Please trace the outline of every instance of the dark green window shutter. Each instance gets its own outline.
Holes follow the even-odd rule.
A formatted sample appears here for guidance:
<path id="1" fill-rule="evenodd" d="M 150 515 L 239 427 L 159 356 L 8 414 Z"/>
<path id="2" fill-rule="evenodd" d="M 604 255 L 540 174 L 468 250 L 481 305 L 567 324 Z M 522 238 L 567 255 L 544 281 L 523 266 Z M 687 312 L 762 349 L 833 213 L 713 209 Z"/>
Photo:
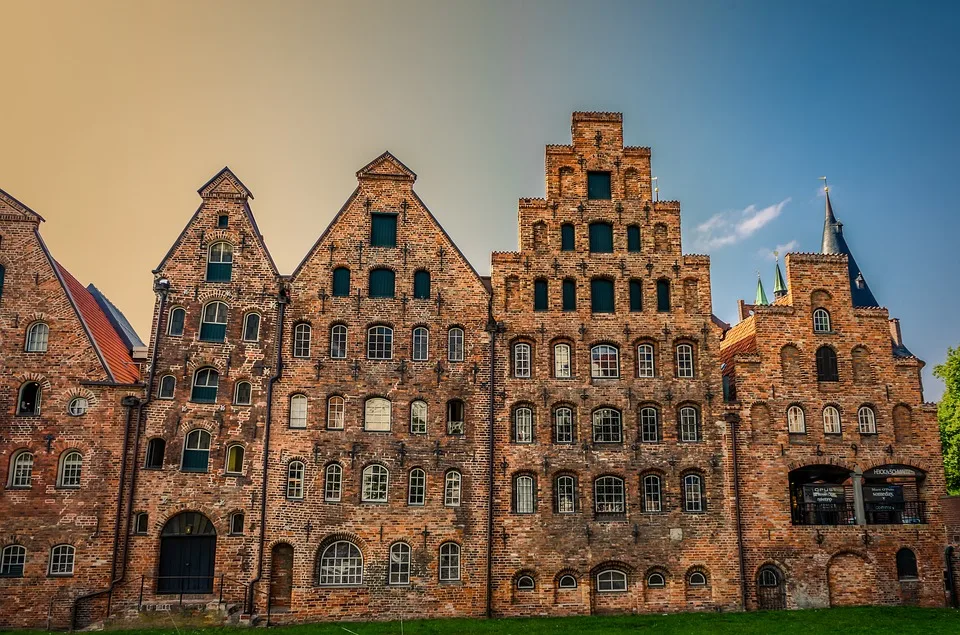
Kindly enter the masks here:
<path id="1" fill-rule="evenodd" d="M 613 238 L 612 225 L 604 222 L 596 222 L 589 225 L 590 249 L 591 253 L 613 253 Z"/>
<path id="2" fill-rule="evenodd" d="M 228 215 L 219 215 L 218 218 L 217 228 L 228 228 L 229 217 Z"/>
<path id="3" fill-rule="evenodd" d="M 640 280 L 631 280 L 629 284 L 629 290 L 630 312 L 638 312 L 642 311 L 642 284 Z"/>
<path id="4" fill-rule="evenodd" d="M 395 297 L 395 274 L 392 270 L 386 269 L 375 269 L 370 272 L 369 287 L 369 297 L 374 298 L 391 298 Z"/>
<path id="5" fill-rule="evenodd" d="M 660 312 L 670 312 L 670 284 L 668 280 L 657 280 L 657 310 Z"/>
<path id="6" fill-rule="evenodd" d="M 209 262 L 207 266 L 206 280 L 210 282 L 230 282 L 232 275 L 232 262 L 220 263 Z"/>
<path id="7" fill-rule="evenodd" d="M 588 172 L 588 199 L 611 199 L 611 179 L 610 172 Z"/>
<path id="8" fill-rule="evenodd" d="M 561 251 L 575 251 L 575 230 L 573 225 L 569 224 L 565 224 L 561 226 Z"/>
<path id="9" fill-rule="evenodd" d="M 614 313 L 614 286 L 612 281 L 605 279 L 595 279 L 591 281 L 591 302 L 592 312 L 597 313 Z"/>
<path id="10" fill-rule="evenodd" d="M 536 280 L 534 284 L 534 311 L 544 311 L 548 310 L 548 288 L 546 280 Z"/>
<path id="11" fill-rule="evenodd" d="M 576 311 L 576 283 L 572 280 L 564 280 L 562 284 L 562 307 L 563 311 Z"/>
<path id="12" fill-rule="evenodd" d="M 350 294 L 350 270 L 343 267 L 339 267 L 334 270 L 333 275 L 333 291 L 332 295 L 335 297 L 348 297 Z"/>
<path id="13" fill-rule="evenodd" d="M 5 275 L 5 267 L 1 265 L 0 266 L 0 298 L 1 296 L 2 298 Z"/>
<path id="14" fill-rule="evenodd" d="M 183 452 L 182 470 L 192 472 L 206 472 L 208 467 L 209 450 L 193 450 L 185 449 Z"/>
<path id="15" fill-rule="evenodd" d="M 627 248 L 629 252 L 639 252 L 641 248 L 640 235 L 640 229 L 637 225 L 632 225 L 627 227 Z"/>
<path id="16" fill-rule="evenodd" d="M 396 247 L 397 217 L 395 214 L 372 213 L 371 216 L 371 234 L 370 245 L 376 247 Z"/>
<path id="17" fill-rule="evenodd" d="M 415 299 L 429 299 L 431 292 L 431 283 L 429 271 L 417 271 L 414 275 L 414 286 L 413 295 Z"/>
<path id="18" fill-rule="evenodd" d="M 205 322 L 201 324 L 199 336 L 200 341 L 222 342 L 225 340 L 226 324 L 218 323 L 210 323 Z"/>

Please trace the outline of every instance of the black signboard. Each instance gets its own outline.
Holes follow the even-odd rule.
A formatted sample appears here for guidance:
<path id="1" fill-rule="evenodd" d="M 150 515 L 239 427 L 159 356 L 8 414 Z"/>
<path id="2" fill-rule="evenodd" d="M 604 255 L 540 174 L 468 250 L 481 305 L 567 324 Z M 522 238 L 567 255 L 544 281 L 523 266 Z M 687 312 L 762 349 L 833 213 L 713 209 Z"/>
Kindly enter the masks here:
<path id="1" fill-rule="evenodd" d="M 805 503 L 829 504 L 842 505 L 846 501 L 844 487 L 839 485 L 824 485 L 808 484 L 803 486 L 803 499 Z"/>
<path id="2" fill-rule="evenodd" d="M 895 511 L 902 510 L 904 501 L 902 486 L 896 485 L 890 485 L 874 486 L 864 485 L 863 490 L 864 503 L 869 503 L 872 511 Z"/>
<path id="3" fill-rule="evenodd" d="M 911 467 L 900 465 L 886 465 L 867 470 L 864 474 L 864 478 L 889 477 L 915 477 L 919 475 L 918 471 Z"/>

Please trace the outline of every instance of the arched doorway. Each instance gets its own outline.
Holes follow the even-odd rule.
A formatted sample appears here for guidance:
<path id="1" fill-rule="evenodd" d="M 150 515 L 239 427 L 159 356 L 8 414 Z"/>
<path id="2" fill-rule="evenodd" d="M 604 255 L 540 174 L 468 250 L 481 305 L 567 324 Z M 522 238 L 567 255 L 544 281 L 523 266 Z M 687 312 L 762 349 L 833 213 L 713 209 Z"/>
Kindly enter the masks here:
<path id="1" fill-rule="evenodd" d="M 211 521 L 204 515 L 198 512 L 184 512 L 168 520 L 161 533 L 160 555 L 158 573 L 157 593 L 190 593 L 199 594 L 212 593 L 216 544 L 216 531 Z"/>
<path id="2" fill-rule="evenodd" d="M 786 609 L 786 596 L 785 579 L 780 569 L 773 565 L 766 565 L 759 570 L 757 577 L 757 592 L 758 606 L 760 610 L 777 609 Z"/>
<path id="3" fill-rule="evenodd" d="M 292 595 L 292 575 L 294 548 L 288 544 L 282 543 L 274 546 L 271 552 L 270 592 L 271 608 L 283 610 L 289 609 Z"/>

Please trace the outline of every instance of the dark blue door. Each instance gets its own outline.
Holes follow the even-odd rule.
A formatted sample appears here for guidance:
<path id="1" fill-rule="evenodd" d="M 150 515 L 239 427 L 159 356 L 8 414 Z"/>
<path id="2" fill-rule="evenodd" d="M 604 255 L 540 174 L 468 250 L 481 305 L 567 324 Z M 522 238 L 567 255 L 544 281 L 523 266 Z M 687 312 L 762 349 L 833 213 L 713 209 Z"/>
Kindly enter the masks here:
<path id="1" fill-rule="evenodd" d="M 161 540 L 158 573 L 157 594 L 185 593 L 200 594 L 213 592 L 216 535 L 212 525 L 206 517 L 199 513 L 189 512 L 179 515 L 168 521 L 161 534 Z"/>

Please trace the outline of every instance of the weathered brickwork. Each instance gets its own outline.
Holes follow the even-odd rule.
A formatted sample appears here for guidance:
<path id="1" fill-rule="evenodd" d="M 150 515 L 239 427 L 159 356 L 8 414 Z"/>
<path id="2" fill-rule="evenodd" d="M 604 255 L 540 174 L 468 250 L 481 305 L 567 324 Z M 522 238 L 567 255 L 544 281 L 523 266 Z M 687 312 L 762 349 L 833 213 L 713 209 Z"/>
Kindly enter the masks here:
<path id="1" fill-rule="evenodd" d="M 291 276 L 279 274 L 253 219 L 250 190 L 226 167 L 199 190 L 201 204 L 155 272 L 156 297 L 149 352 L 137 358 L 86 291 L 48 255 L 36 231 L 40 217 L 0 191 L 0 261 L 5 275 L 0 296 L 0 449 L 7 482 L 0 499 L 2 547 L 25 547 L 24 570 L 0 562 L 0 626 L 81 626 L 127 611 L 185 603 L 271 617 L 274 622 L 408 618 L 412 616 L 557 615 L 818 607 L 849 604 L 942 604 L 945 546 L 960 547 L 958 522 L 945 529 L 944 483 L 935 408 L 923 402 L 919 361 L 903 346 L 898 325 L 883 308 L 860 306 L 845 253 L 787 255 L 786 289 L 771 305 L 740 305 L 741 322 L 731 327 L 713 316 L 709 257 L 682 252 L 679 202 L 656 200 L 649 148 L 624 146 L 622 116 L 615 113 L 573 113 L 572 144 L 546 146 L 546 199 L 519 199 L 519 251 L 493 254 L 490 278 L 480 278 L 414 191 L 416 175 L 388 152 L 359 170 L 354 192 Z M 18 414 L 20 385 L 34 380 L 43 387 L 42 414 Z M 76 549 L 72 576 L 49 576 L 51 548 L 63 544 Z M 83 457 L 79 487 L 58 487 L 63 458 L 75 448 Z M 46 353 L 26 352 L 27 331 L 38 320 L 50 326 Z M 15 455 L 27 449 L 35 456 L 28 488 L 15 481 Z M 73 397 L 86 397 L 90 410 L 79 418 L 66 413 Z"/>

